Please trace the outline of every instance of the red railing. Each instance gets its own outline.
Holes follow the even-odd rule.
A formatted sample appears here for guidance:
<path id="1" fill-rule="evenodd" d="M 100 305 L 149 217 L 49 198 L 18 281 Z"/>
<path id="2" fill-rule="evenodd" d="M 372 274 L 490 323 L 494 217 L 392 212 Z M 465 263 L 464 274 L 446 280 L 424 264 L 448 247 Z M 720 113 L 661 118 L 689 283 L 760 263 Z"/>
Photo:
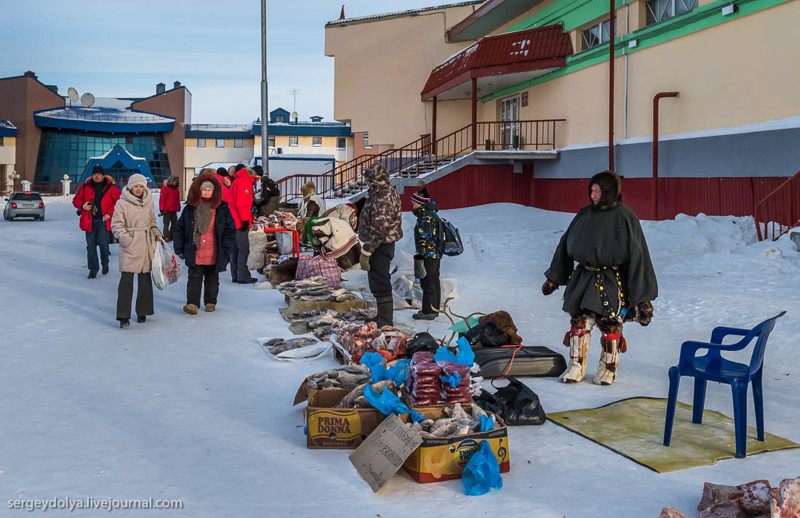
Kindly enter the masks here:
<path id="1" fill-rule="evenodd" d="M 785 234 L 792 228 L 800 225 L 800 170 L 756 205 L 754 216 L 758 238 L 760 240 L 772 239 L 773 241 Z"/>
<path id="2" fill-rule="evenodd" d="M 338 197 L 349 192 L 357 192 L 364 189 L 363 170 L 378 161 L 384 164 L 390 175 L 417 176 L 422 171 L 432 170 L 472 152 L 472 125 L 470 124 L 432 142 L 429 134 L 401 148 L 387 150 L 377 155 L 359 157 L 322 175 L 295 175 L 278 180 L 282 200 L 292 199 L 300 196 L 300 186 L 310 180 L 314 182 L 321 197 L 325 198 Z M 480 150 L 525 150 L 556 149 L 556 124 L 567 119 L 547 119 L 543 120 L 480 122 L 476 124 L 476 141 Z"/>

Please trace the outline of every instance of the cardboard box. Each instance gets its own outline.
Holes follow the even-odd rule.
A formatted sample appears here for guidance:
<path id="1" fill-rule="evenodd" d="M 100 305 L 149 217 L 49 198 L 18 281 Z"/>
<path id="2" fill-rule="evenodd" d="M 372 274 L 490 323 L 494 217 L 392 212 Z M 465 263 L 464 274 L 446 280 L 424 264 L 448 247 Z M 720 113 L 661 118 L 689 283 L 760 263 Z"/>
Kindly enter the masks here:
<path id="1" fill-rule="evenodd" d="M 315 389 L 307 386 L 307 382 L 315 376 L 313 375 L 308 375 L 303 381 L 299 387 L 294 397 L 293 406 L 297 405 L 300 403 L 309 401 L 314 394 L 323 390 L 323 389 Z M 338 394 L 339 400 L 351 391 L 351 389 L 330 388 L 324 390 L 327 393 L 334 394 Z M 333 396 L 328 396 L 328 398 L 335 397 Z"/>
<path id="2" fill-rule="evenodd" d="M 343 313 L 353 309 L 364 309 L 367 307 L 365 299 L 357 298 L 339 302 L 328 300 L 303 300 L 285 295 L 285 300 L 288 307 L 281 312 L 281 315 L 287 314 L 298 313 L 304 311 L 324 309 L 328 309 Z"/>
<path id="3" fill-rule="evenodd" d="M 353 449 L 358 447 L 378 426 L 386 417 L 374 408 L 365 409 L 333 408 L 349 391 L 340 389 L 317 390 L 310 395 L 305 413 L 307 444 L 308 449 Z"/>
<path id="4" fill-rule="evenodd" d="M 498 426 L 493 430 L 486 432 L 478 432 L 459 436 L 445 437 L 440 438 L 422 437 L 422 443 L 404 463 L 404 468 L 417 482 L 424 483 L 456 479 L 461 478 L 463 470 L 470 458 L 479 448 L 479 441 L 488 441 L 499 463 L 501 472 L 506 472 L 510 470 L 510 462 L 507 427 L 500 417 L 495 416 Z M 442 406 L 434 407 L 418 407 L 412 408 L 427 418 L 435 419 L 446 417 Z M 403 416 L 404 420 L 408 420 L 408 416 Z"/>

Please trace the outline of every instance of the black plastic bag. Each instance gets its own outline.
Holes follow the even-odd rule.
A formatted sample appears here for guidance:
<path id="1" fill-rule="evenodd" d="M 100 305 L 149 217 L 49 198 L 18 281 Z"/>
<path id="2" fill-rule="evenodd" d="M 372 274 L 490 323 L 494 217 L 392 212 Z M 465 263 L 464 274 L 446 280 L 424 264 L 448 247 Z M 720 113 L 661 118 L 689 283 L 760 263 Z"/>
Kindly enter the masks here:
<path id="1" fill-rule="evenodd" d="M 491 320 L 487 320 L 471 328 L 463 335 L 473 347 L 499 347 L 505 345 L 510 344 L 510 338 L 508 334 L 501 330 L 495 321 Z"/>
<path id="2" fill-rule="evenodd" d="M 421 351 L 429 351 L 435 353 L 441 344 L 427 332 L 420 332 L 413 336 L 406 345 L 406 354 L 409 358 L 413 356 L 414 353 Z"/>
<path id="3" fill-rule="evenodd" d="M 500 388 L 493 394 L 485 390 L 474 401 L 485 410 L 490 411 L 500 416 L 509 426 L 526 425 L 540 425 L 546 421 L 546 414 L 540 402 L 538 395 L 526 385 L 512 376 L 504 377 L 510 384 Z"/>

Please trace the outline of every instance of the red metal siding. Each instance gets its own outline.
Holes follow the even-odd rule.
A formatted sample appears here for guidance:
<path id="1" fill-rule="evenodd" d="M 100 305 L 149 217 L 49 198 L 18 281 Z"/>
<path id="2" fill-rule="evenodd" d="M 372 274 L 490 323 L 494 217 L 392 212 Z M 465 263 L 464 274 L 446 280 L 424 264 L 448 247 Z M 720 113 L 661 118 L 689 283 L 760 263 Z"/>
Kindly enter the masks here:
<path id="1" fill-rule="evenodd" d="M 534 179 L 532 172 L 533 166 L 525 165 L 522 173 L 513 173 L 512 165 L 471 165 L 426 185 L 429 192 L 441 209 L 451 209 L 499 202 L 514 203 L 560 212 L 576 212 L 589 202 L 588 191 L 589 178 L 577 179 Z M 755 205 L 787 179 L 783 177 L 741 178 L 659 178 L 659 219 L 670 219 L 681 213 L 692 215 L 700 214 L 744 216 L 753 215 Z M 652 219 L 652 180 L 648 178 L 623 179 L 624 202 L 642 219 Z M 407 187 L 402 198 L 404 210 L 411 210 L 410 196 L 417 188 Z"/>

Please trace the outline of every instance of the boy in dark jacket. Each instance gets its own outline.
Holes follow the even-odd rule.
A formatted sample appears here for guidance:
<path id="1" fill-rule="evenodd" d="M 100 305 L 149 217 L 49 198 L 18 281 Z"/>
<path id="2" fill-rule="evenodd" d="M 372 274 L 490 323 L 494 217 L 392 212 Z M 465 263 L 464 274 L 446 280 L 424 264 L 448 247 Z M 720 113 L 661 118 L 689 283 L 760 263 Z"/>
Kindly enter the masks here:
<path id="1" fill-rule="evenodd" d="M 415 251 L 414 260 L 414 269 L 415 277 L 419 279 L 423 294 L 421 311 L 412 315 L 412 318 L 422 320 L 434 320 L 438 315 L 441 296 L 440 273 L 441 253 L 439 249 L 439 223 L 438 208 L 429 195 L 428 190 L 424 188 L 411 195 L 412 213 L 418 218 L 414 230 Z"/>
<path id="2" fill-rule="evenodd" d="M 186 203 L 177 224 L 174 236 L 174 250 L 185 262 L 188 268 L 187 303 L 183 308 L 184 312 L 194 315 L 198 313 L 202 288 L 206 285 L 203 300 L 206 313 L 215 311 L 219 289 L 219 272 L 226 270 L 229 253 L 235 246 L 236 229 L 227 203 L 222 201 L 223 187 L 217 176 L 211 172 L 197 176 L 190 187 Z"/>

